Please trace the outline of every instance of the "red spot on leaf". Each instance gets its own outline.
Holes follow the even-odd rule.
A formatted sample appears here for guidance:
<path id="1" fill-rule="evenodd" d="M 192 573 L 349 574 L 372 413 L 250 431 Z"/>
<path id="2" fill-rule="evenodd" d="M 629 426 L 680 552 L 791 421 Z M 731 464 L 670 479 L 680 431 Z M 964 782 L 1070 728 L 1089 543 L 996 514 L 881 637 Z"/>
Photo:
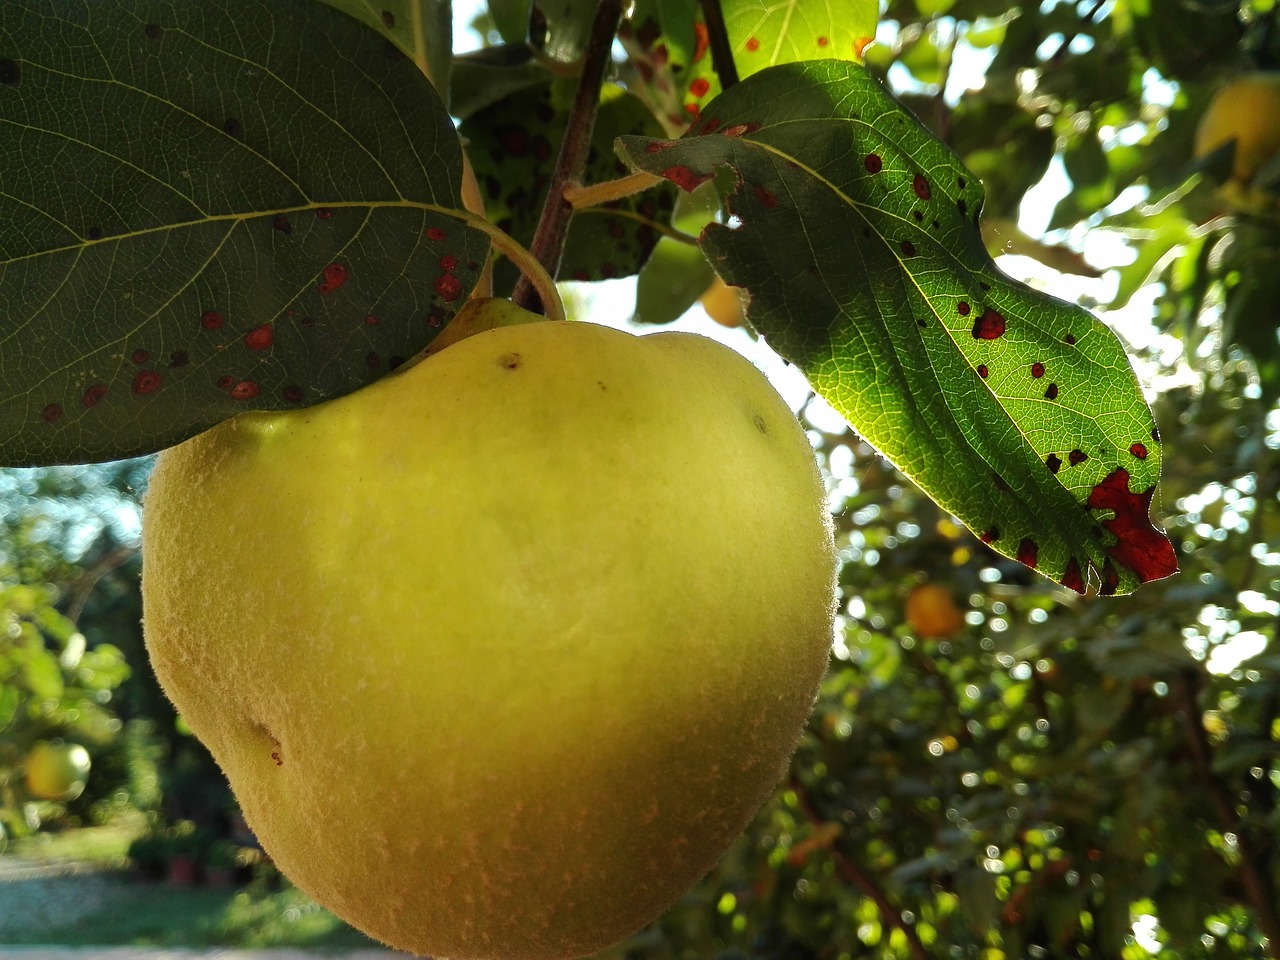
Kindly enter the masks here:
<path id="1" fill-rule="evenodd" d="M 82 404 L 86 409 L 94 407 L 106 394 L 108 390 L 107 384 L 95 384 L 86 389 L 82 397 Z"/>
<path id="2" fill-rule="evenodd" d="M 292 225 L 290 219 L 282 213 L 275 216 L 272 223 L 273 229 L 280 233 L 291 234 L 292 230 Z"/>
<path id="3" fill-rule="evenodd" d="M 877 154 L 871 153 L 866 156 L 864 160 L 864 167 L 870 173 L 875 174 L 881 171 L 883 164 L 881 157 Z"/>
<path id="4" fill-rule="evenodd" d="M 962 316 L 969 316 L 971 309 L 970 304 L 966 301 L 960 301 L 957 307 L 958 313 Z"/>
<path id="5" fill-rule="evenodd" d="M 1069 345 L 1074 345 L 1077 341 L 1076 337 L 1072 334 L 1068 333 L 1063 338 L 1064 342 Z"/>
<path id="6" fill-rule="evenodd" d="M 322 279 L 317 288 L 321 295 L 329 295 L 340 289 L 348 281 L 349 273 L 347 266 L 340 263 L 333 263 L 323 268 Z"/>
<path id="7" fill-rule="evenodd" d="M 1071 466 L 1076 466 L 1088 460 L 1088 455 L 1078 448 L 1072 450 L 1069 454 L 1068 459 Z"/>
<path id="8" fill-rule="evenodd" d="M 240 400 L 246 400 L 254 398 L 258 396 L 260 392 L 260 384 L 254 381 L 243 380 L 236 383 L 230 390 L 230 395 L 233 399 Z"/>
<path id="9" fill-rule="evenodd" d="M 778 203 L 778 199 L 775 194 L 762 184 L 757 183 L 753 185 L 753 192 L 758 201 L 767 209 L 772 209 L 777 207 Z"/>
<path id="10" fill-rule="evenodd" d="M 201 326 L 207 330 L 215 330 L 223 326 L 225 321 L 223 316 L 220 312 L 212 310 L 207 310 L 201 316 Z"/>
<path id="11" fill-rule="evenodd" d="M 454 301 L 462 294 L 462 283 L 452 274 L 445 273 L 434 282 L 434 288 L 439 296 L 446 301 Z"/>
<path id="12" fill-rule="evenodd" d="M 144 349 L 138 349 L 133 352 L 131 356 L 131 361 L 136 365 L 146 364 L 150 360 L 149 352 Z"/>
<path id="13" fill-rule="evenodd" d="M 244 334 L 243 341 L 246 347 L 254 351 L 270 348 L 274 342 L 274 329 L 272 323 L 265 323 Z"/>
<path id="14" fill-rule="evenodd" d="M 752 37 L 746 41 L 745 48 L 748 52 L 754 52 L 758 50 L 760 46 L 759 39 Z"/>
<path id="15" fill-rule="evenodd" d="M 445 255 L 439 259 L 439 268 L 446 272 L 451 272 L 457 267 L 457 257 L 453 255 Z"/>
<path id="16" fill-rule="evenodd" d="M 138 373 L 133 380 L 131 390 L 136 395 L 147 395 L 159 390 L 163 383 L 163 378 L 157 371 L 145 370 Z"/>
<path id="17" fill-rule="evenodd" d="M 820 47 L 825 47 L 829 45 L 829 38 L 825 36 L 819 36 L 817 39 L 817 45 Z"/>
<path id="18" fill-rule="evenodd" d="M 984 312 L 974 323 L 972 330 L 972 334 L 975 339 L 988 340 L 998 339 L 1005 333 L 1006 325 L 1004 316 L 992 308 L 987 308 Z"/>
<path id="19" fill-rule="evenodd" d="M 695 47 L 692 62 L 697 63 L 706 55 L 709 43 L 709 38 L 708 29 L 705 23 L 701 21 L 697 21 L 694 25 L 695 35 Z"/>
<path id="20" fill-rule="evenodd" d="M 431 227 L 424 232 L 427 239 L 433 242 L 443 242 L 447 237 L 446 231 L 439 227 Z"/>
<path id="21" fill-rule="evenodd" d="M 1034 362 L 1031 367 L 1031 377 L 1038 379 L 1044 376 L 1045 370 L 1044 364 L 1040 362 Z"/>
<path id="22" fill-rule="evenodd" d="M 1050 454 L 1045 461 L 1046 465 L 1050 472 L 1056 474 L 1062 465 L 1061 459 L 1055 454 Z"/>
<path id="23" fill-rule="evenodd" d="M 1142 442 L 1135 442 L 1129 447 L 1129 452 L 1135 457 L 1140 460 L 1145 460 L 1148 455 L 1148 449 Z"/>
<path id="24" fill-rule="evenodd" d="M 236 382 L 234 377 L 228 374 L 219 377 L 215 384 L 218 389 L 226 390 L 233 386 Z"/>
<path id="25" fill-rule="evenodd" d="M 1050 383 L 1044 393 L 1045 398 L 1049 400 L 1054 400 L 1057 398 L 1059 391 L 1056 383 Z"/>
<path id="26" fill-rule="evenodd" d="M 984 531 L 979 538 L 983 543 L 990 544 L 999 539 L 1000 532 L 998 527 L 993 526 Z"/>
<path id="27" fill-rule="evenodd" d="M 297 385 L 288 385 L 283 389 L 282 394 L 283 398 L 288 402 L 293 403 L 299 402 L 303 399 L 304 393 L 303 389 Z"/>
<path id="28" fill-rule="evenodd" d="M 703 135 L 712 133 L 719 129 L 722 121 L 717 118 L 704 116 L 700 123 L 699 134 Z"/>
<path id="29" fill-rule="evenodd" d="M 710 88 L 710 83 L 705 77 L 697 77 L 689 85 L 689 93 L 696 98 L 701 98 L 706 95 Z"/>
<path id="30" fill-rule="evenodd" d="M 1016 559 L 1021 563 L 1033 569 L 1036 567 L 1038 559 L 1038 545 L 1032 540 L 1028 538 L 1023 538 L 1020 542 L 1017 550 Z"/>
<path id="31" fill-rule="evenodd" d="M 1102 580 L 1100 588 L 1100 595 L 1107 596 L 1113 595 L 1117 590 L 1119 585 L 1120 579 L 1119 575 L 1112 561 L 1109 558 L 1104 564 L 1102 571 Z"/>
<path id="32" fill-rule="evenodd" d="M 930 200 L 931 191 L 928 180 L 921 174 L 916 174 L 913 180 L 913 190 L 918 197 L 923 200 Z"/>
<path id="33" fill-rule="evenodd" d="M 1080 565 L 1076 558 L 1072 557 L 1068 561 L 1062 581 L 1063 585 L 1077 593 L 1081 594 L 1085 594 L 1085 586 Z"/>
<path id="34" fill-rule="evenodd" d="M 900 248 L 903 255 L 907 257 L 912 257 L 916 255 L 916 249 L 913 243 L 909 240 L 905 240 L 900 242 Z"/>
<path id="35" fill-rule="evenodd" d="M 979 376 L 985 380 L 988 376 L 989 372 L 988 367 L 984 364 L 980 364 L 976 369 Z"/>
<path id="36" fill-rule="evenodd" d="M 681 165 L 674 165 L 660 172 L 662 177 L 674 183 L 682 189 L 688 192 L 692 191 L 709 178 L 709 176 L 697 174 L 688 167 Z"/>
<path id="37" fill-rule="evenodd" d="M 671 148 L 677 145 L 675 141 L 653 141 L 646 145 L 644 152 L 648 154 L 654 154 Z"/>
<path id="38" fill-rule="evenodd" d="M 1178 570 L 1174 549 L 1167 537 L 1155 528 L 1148 515 L 1155 488 L 1154 484 L 1140 492 L 1131 492 L 1129 488 L 1130 473 L 1118 466 L 1090 492 L 1088 506 L 1093 510 L 1112 510 L 1115 516 L 1100 523 L 1116 537 L 1116 543 L 1107 548 L 1107 553 L 1118 564 L 1131 570 L 1142 583 L 1167 577 Z"/>
<path id="39" fill-rule="evenodd" d="M 43 408 L 41 415 L 42 420 L 48 423 L 54 423 L 61 419 L 63 415 L 63 409 L 61 405 L 57 403 L 50 403 Z"/>
<path id="40" fill-rule="evenodd" d="M 745 123 L 734 124 L 724 128 L 720 133 L 724 136 L 736 138 L 755 132 L 760 129 L 760 124 L 752 122 L 743 122 Z"/>
<path id="41" fill-rule="evenodd" d="M 502 150 L 506 155 L 514 157 L 522 157 L 529 154 L 529 139 L 527 131 L 514 125 L 507 125 L 497 131 L 498 140 Z"/>
<path id="42" fill-rule="evenodd" d="M 853 44 L 853 50 L 856 57 L 861 59 L 866 48 L 874 42 L 874 37 L 862 37 L 856 39 Z"/>
<path id="43" fill-rule="evenodd" d="M 325 221 L 331 220 L 333 217 L 333 211 L 328 208 L 321 207 L 316 210 L 315 215 L 317 219 Z"/>

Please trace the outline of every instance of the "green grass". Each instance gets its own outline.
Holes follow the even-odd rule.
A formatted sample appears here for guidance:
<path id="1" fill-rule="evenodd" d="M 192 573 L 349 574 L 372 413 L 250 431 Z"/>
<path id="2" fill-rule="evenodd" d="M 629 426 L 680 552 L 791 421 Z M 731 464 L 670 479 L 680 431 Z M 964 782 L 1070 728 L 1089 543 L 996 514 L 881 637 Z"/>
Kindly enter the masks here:
<path id="1" fill-rule="evenodd" d="M 29 837 L 16 839 L 8 845 L 7 855 L 24 860 L 43 862 L 77 861 L 116 867 L 125 865 L 129 844 L 145 830 L 145 822 L 139 817 L 133 820 L 122 820 L 111 824 L 51 833 L 38 833 Z"/>
<path id="2" fill-rule="evenodd" d="M 122 877 L 117 893 L 102 908 L 64 926 L 25 929 L 9 927 L 4 930 L 4 942 L 15 945 L 52 944 L 71 946 L 238 947 L 257 948 L 290 946 L 341 949 L 375 946 L 371 941 L 291 887 L 275 892 L 256 887 L 237 891 L 202 888 L 184 888 L 132 883 Z"/>

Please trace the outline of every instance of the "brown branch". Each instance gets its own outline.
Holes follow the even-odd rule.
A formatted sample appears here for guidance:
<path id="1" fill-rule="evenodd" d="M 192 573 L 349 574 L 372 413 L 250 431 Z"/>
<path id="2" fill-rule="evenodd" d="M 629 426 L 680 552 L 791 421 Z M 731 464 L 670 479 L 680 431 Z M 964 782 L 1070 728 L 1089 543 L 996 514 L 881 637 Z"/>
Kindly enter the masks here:
<path id="1" fill-rule="evenodd" d="M 857 888 L 876 905 L 885 923 L 901 931 L 906 939 L 911 956 L 916 960 L 929 960 L 929 956 L 913 925 L 904 920 L 901 911 L 895 907 L 870 873 L 865 870 L 846 849 L 842 849 L 838 839 L 830 849 L 840 878 Z M 798 798 L 801 808 L 812 825 L 819 829 L 827 823 L 798 779 L 793 774 L 789 781 L 789 786 Z"/>
<path id="2" fill-rule="evenodd" d="M 623 11 L 623 0 L 600 0 L 592 25 L 578 84 L 566 123 L 566 129 L 542 213 L 529 249 L 553 278 L 558 274 L 573 208 L 564 197 L 565 187 L 581 182 L 590 148 L 605 70 L 610 62 L 613 41 L 620 25 Z M 515 288 L 512 298 L 516 304 L 530 310 L 541 312 L 541 301 L 528 279 L 522 275 Z"/>
<path id="3" fill-rule="evenodd" d="M 1240 861 L 1240 879 L 1260 929 L 1269 942 L 1268 951 L 1273 960 L 1280 960 L 1280 916 L 1266 874 L 1255 859 L 1251 841 L 1245 836 L 1230 795 L 1225 785 L 1212 771 L 1212 747 L 1204 730 L 1203 719 L 1197 700 L 1200 676 L 1195 670 L 1185 670 L 1176 684 L 1176 696 L 1193 765 L 1197 775 L 1208 792 L 1223 832 L 1235 835 Z"/>
<path id="4" fill-rule="evenodd" d="M 720 81 L 722 90 L 727 90 L 738 82 L 738 76 L 720 0 L 699 0 L 708 34 L 708 44 L 712 59 L 712 65 Z"/>
<path id="5" fill-rule="evenodd" d="M 88 598 L 99 581 L 110 572 L 126 563 L 138 553 L 138 548 L 133 546 L 116 546 L 80 575 L 71 586 L 69 592 L 70 596 L 64 614 L 72 623 L 78 623 Z"/>

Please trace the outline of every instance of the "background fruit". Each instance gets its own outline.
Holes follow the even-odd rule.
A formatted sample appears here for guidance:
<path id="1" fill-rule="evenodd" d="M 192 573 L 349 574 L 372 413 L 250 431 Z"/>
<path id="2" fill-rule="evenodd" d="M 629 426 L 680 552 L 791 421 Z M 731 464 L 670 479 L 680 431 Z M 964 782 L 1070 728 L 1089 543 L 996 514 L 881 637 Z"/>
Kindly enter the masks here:
<path id="1" fill-rule="evenodd" d="M 1202 157 L 1224 146 L 1234 138 L 1236 145 L 1230 179 L 1241 185 L 1248 184 L 1262 165 L 1280 150 L 1280 72 L 1260 72 L 1243 76 L 1227 84 L 1214 97 L 1199 123 L 1196 134 L 1194 153 L 1196 157 Z"/>
<path id="2" fill-rule="evenodd" d="M 949 636 L 962 628 L 964 624 L 963 614 L 956 604 L 949 589 L 935 583 L 926 583 L 913 588 L 906 599 L 905 614 L 908 624 L 915 635 L 921 638 L 935 638 Z"/>
<path id="3" fill-rule="evenodd" d="M 346 398 L 296 413 L 244 415 L 163 454 L 152 476 L 144 528 L 144 617 L 155 671 L 184 716 L 226 770 L 252 828 L 282 869 L 311 895 L 364 930 L 399 947 L 449 957 L 572 957 L 598 950 L 654 919 L 721 856 L 777 782 L 810 709 L 831 643 L 834 558 L 825 497 L 810 445 L 791 412 L 756 369 L 729 348 L 690 334 L 633 335 L 589 324 L 540 322 L 482 332 Z"/>
<path id="4" fill-rule="evenodd" d="M 41 799 L 64 802 L 79 797 L 86 785 L 91 766 L 90 755 L 82 745 L 70 743 L 40 741 L 35 744 L 27 755 L 24 765 L 26 788 L 31 795 Z"/>
<path id="5" fill-rule="evenodd" d="M 699 299 L 699 301 L 712 320 L 723 326 L 731 328 L 742 326 L 744 319 L 744 309 L 739 290 L 726 284 L 721 278 L 717 277 Z"/>

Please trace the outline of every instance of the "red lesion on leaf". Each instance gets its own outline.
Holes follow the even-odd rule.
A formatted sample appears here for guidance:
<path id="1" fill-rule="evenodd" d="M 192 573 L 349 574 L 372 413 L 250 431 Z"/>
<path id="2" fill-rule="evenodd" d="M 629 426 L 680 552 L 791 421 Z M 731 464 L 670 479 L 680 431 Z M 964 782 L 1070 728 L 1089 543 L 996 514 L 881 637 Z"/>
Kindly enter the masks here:
<path id="1" fill-rule="evenodd" d="M 425 235 L 428 240 L 434 242 L 441 242 L 445 240 L 447 236 L 446 231 L 439 227 L 432 227 L 425 230 Z"/>
<path id="2" fill-rule="evenodd" d="M 440 269 L 446 272 L 451 272 L 457 267 L 457 257 L 453 255 L 445 255 L 440 258 L 439 263 Z"/>
<path id="3" fill-rule="evenodd" d="M 913 179 L 913 191 L 921 200 L 928 200 L 931 196 L 931 190 L 930 185 L 926 177 L 922 174 L 916 174 Z"/>
<path id="4" fill-rule="evenodd" d="M 778 204 L 778 198 L 774 193 L 762 184 L 757 183 L 753 185 L 753 191 L 756 198 L 765 208 L 770 209 L 776 208 Z"/>
<path id="5" fill-rule="evenodd" d="M 269 348 L 274 344 L 274 326 L 270 323 L 266 323 L 255 328 L 244 335 L 243 342 L 248 349 L 257 351 Z"/>
<path id="6" fill-rule="evenodd" d="M 320 294 L 327 296 L 337 291 L 347 282 L 349 275 L 347 265 L 340 263 L 333 263 L 323 268 L 322 279 L 317 288 Z"/>
<path id="7" fill-rule="evenodd" d="M 240 400 L 245 400 L 254 398 L 258 396 L 260 392 L 260 384 L 254 381 L 243 380 L 236 383 L 230 390 L 230 395 L 233 399 Z"/>
<path id="8" fill-rule="evenodd" d="M 225 321 L 223 315 L 219 312 L 215 310 L 205 310 L 201 316 L 201 326 L 207 330 L 215 330 L 221 327 Z"/>
<path id="9" fill-rule="evenodd" d="M 1141 583 L 1162 579 L 1178 571 L 1175 551 L 1167 536 L 1157 529 L 1150 520 L 1149 511 L 1155 488 L 1154 484 L 1139 493 L 1129 490 L 1130 473 L 1118 466 L 1091 490 L 1087 505 L 1092 510 L 1110 510 L 1114 514 L 1110 519 L 1102 520 L 1100 524 L 1117 539 L 1107 550 L 1108 555 L 1118 564 L 1132 571 Z"/>
<path id="10" fill-rule="evenodd" d="M 875 174 L 880 172 L 883 166 L 883 162 L 881 157 L 874 153 L 869 153 L 864 160 L 864 167 L 870 173 Z"/>
<path id="11" fill-rule="evenodd" d="M 43 409 L 41 415 L 41 419 L 48 423 L 54 423 L 61 419 L 63 415 L 63 409 L 61 405 L 57 403 L 49 403 Z"/>
<path id="12" fill-rule="evenodd" d="M 688 167 L 683 165 L 674 165 L 665 169 L 661 173 L 662 177 L 674 183 L 687 192 L 691 192 L 703 183 L 710 179 L 709 175 L 702 175 L 696 173 Z"/>
<path id="13" fill-rule="evenodd" d="M 1032 569 L 1036 567 L 1038 560 L 1038 544 L 1029 538 L 1023 538 L 1019 544 L 1016 555 L 1016 559 L 1021 563 Z"/>
<path id="14" fill-rule="evenodd" d="M 824 47 L 828 46 L 829 42 L 829 38 L 825 36 L 819 36 L 816 42 L 819 47 Z"/>
<path id="15" fill-rule="evenodd" d="M 710 83 L 705 77 L 697 77 L 689 84 L 689 93 L 694 97 L 699 99 L 705 96 L 710 88 Z"/>
<path id="16" fill-rule="evenodd" d="M 1064 575 L 1061 581 L 1063 585 L 1077 593 L 1083 595 L 1086 591 L 1086 586 L 1079 562 L 1075 557 L 1071 557 L 1068 561 Z"/>
<path id="17" fill-rule="evenodd" d="M 746 41 L 745 48 L 748 52 L 754 52 L 758 50 L 760 46 L 760 41 L 755 37 L 751 37 Z"/>
<path id="18" fill-rule="evenodd" d="M 987 308 L 980 317 L 975 320 L 972 330 L 972 334 L 975 339 L 988 340 L 994 340 L 1004 335 L 1006 328 L 1006 321 L 1002 314 L 991 308 Z"/>
<path id="19" fill-rule="evenodd" d="M 87 409 L 93 407 L 105 397 L 108 389 L 107 385 L 103 384 L 95 384 L 86 389 L 82 397 L 82 404 Z"/>
<path id="20" fill-rule="evenodd" d="M 1074 467 L 1084 462 L 1089 459 L 1087 454 L 1078 448 L 1071 451 L 1068 458 L 1070 465 Z"/>
<path id="21" fill-rule="evenodd" d="M 999 539 L 1000 534 L 999 527 L 991 526 L 980 535 L 980 540 L 986 544 L 990 544 Z"/>
<path id="22" fill-rule="evenodd" d="M 695 37 L 695 48 L 691 62 L 697 63 L 706 55 L 709 44 L 709 36 L 708 29 L 705 22 L 699 21 L 694 23 Z"/>
<path id="23" fill-rule="evenodd" d="M 454 301 L 462 294 L 462 283 L 452 274 L 445 273 L 434 282 L 434 289 L 441 298 L 447 301 Z"/>
<path id="24" fill-rule="evenodd" d="M 136 349 L 131 356 L 131 361 L 136 365 L 146 364 L 150 360 L 149 352 L 144 349 Z"/>
<path id="25" fill-rule="evenodd" d="M 131 390 L 136 395 L 147 395 L 159 390 L 163 383 L 163 378 L 157 371 L 145 370 L 138 373 L 133 380 Z"/>
<path id="26" fill-rule="evenodd" d="M 751 122 L 743 122 L 726 127 L 720 132 L 724 136 L 735 138 L 750 134 L 759 130 L 761 126 L 759 123 Z"/>
<path id="27" fill-rule="evenodd" d="M 861 61 L 865 49 L 874 42 L 874 37 L 860 37 L 855 40 L 853 44 L 853 49 L 856 57 Z"/>
<path id="28" fill-rule="evenodd" d="M 1135 442 L 1129 447 L 1129 452 L 1136 458 L 1140 460 L 1145 460 L 1148 456 L 1148 449 L 1142 442 Z"/>

